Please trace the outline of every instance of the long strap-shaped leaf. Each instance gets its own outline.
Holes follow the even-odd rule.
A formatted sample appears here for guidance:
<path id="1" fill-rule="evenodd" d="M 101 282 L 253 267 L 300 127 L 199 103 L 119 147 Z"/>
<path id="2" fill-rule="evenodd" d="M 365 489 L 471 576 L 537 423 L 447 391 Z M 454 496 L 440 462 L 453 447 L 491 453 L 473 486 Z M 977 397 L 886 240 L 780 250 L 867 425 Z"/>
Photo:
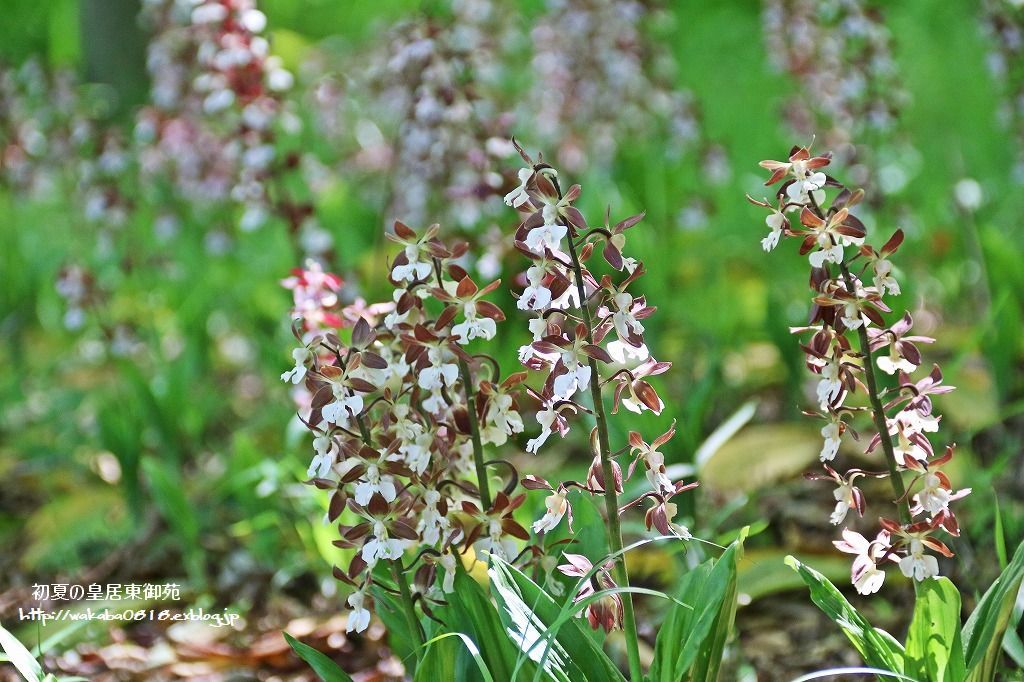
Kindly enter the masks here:
<path id="1" fill-rule="evenodd" d="M 40 665 L 27 649 L 7 630 L 0 626 L 0 649 L 9 661 L 28 682 L 38 682 L 43 673 Z"/>
<path id="2" fill-rule="evenodd" d="M 448 629 L 467 635 L 480 650 L 480 654 L 491 674 L 498 680 L 511 679 L 518 649 L 512 645 L 498 612 L 489 595 L 465 570 L 459 570 L 454 581 L 455 591 L 450 595 L 449 604 L 440 614 Z"/>
<path id="3" fill-rule="evenodd" d="M 823 575 L 789 555 L 786 559 L 786 564 L 796 570 L 810 589 L 810 594 L 813 602 L 840 627 L 868 665 L 890 671 L 901 673 L 905 670 L 905 656 L 903 648 L 890 634 L 874 627 L 851 605 L 837 588 Z"/>
<path id="4" fill-rule="evenodd" d="M 427 641 L 423 646 L 428 647 L 428 654 L 424 656 L 423 661 L 417 669 L 416 680 L 439 682 L 443 680 L 456 680 L 463 679 L 456 671 L 456 656 L 450 653 L 446 655 L 437 651 L 436 645 L 442 642 L 447 642 L 451 637 L 456 637 L 460 640 L 475 664 L 480 677 L 481 682 L 495 682 L 477 646 L 469 636 L 461 632 L 447 632 L 438 635 Z"/>
<path id="5" fill-rule="evenodd" d="M 905 649 L 906 673 L 916 679 L 931 682 L 958 682 L 966 678 L 966 670 L 961 639 L 961 600 L 958 590 L 948 578 L 941 577 L 922 582 L 918 588 L 913 618 L 909 628 Z"/>
<path id="6" fill-rule="evenodd" d="M 689 605 L 684 608 L 676 604 L 669 612 L 658 633 L 649 679 L 653 682 L 677 682 L 687 680 L 714 682 L 717 678 L 723 650 L 733 624 L 736 607 L 736 566 L 745 534 L 745 529 L 740 539 L 730 545 L 717 561 L 707 561 L 686 573 L 681 580 L 677 599 Z"/>
<path id="7" fill-rule="evenodd" d="M 352 682 L 351 677 L 346 673 L 330 658 L 318 650 L 295 639 L 287 633 L 283 633 L 287 642 L 294 652 L 308 664 L 323 682 Z"/>
<path id="8" fill-rule="evenodd" d="M 1020 544 L 1007 567 L 985 594 L 963 628 L 964 656 L 968 673 L 968 682 L 988 682 L 994 679 L 1001 656 L 1002 640 L 1011 617 L 1014 604 L 1024 576 L 1024 543 Z"/>
<path id="9" fill-rule="evenodd" d="M 869 675 L 884 679 L 888 678 L 910 682 L 920 682 L 920 680 L 898 673 L 875 668 L 861 667 L 845 667 L 841 668 L 835 668 L 809 673 L 793 680 L 790 682 L 809 682 L 816 680 L 830 678 L 840 675 Z"/>
<path id="10" fill-rule="evenodd" d="M 564 675 L 574 681 L 578 679 L 590 682 L 624 682 L 622 675 L 598 645 L 572 620 L 562 622 L 552 642 L 545 639 L 546 631 L 561 619 L 562 610 L 552 597 L 515 567 L 493 557 L 490 572 L 492 592 L 501 607 L 502 619 L 517 644 L 534 660 L 542 663 L 543 671 L 557 679 Z"/>

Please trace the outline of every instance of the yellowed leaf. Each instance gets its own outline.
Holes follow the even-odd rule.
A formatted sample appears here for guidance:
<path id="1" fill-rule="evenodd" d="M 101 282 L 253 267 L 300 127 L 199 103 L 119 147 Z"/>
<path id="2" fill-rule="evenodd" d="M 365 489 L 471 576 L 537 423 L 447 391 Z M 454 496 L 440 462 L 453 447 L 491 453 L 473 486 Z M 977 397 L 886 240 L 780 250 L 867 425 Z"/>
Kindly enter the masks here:
<path id="1" fill-rule="evenodd" d="M 749 492 L 799 476 L 816 462 L 821 449 L 821 438 L 813 425 L 785 424 L 749 425 L 722 445 L 704 465 L 699 473 L 699 479 L 703 485 L 722 492 Z"/>

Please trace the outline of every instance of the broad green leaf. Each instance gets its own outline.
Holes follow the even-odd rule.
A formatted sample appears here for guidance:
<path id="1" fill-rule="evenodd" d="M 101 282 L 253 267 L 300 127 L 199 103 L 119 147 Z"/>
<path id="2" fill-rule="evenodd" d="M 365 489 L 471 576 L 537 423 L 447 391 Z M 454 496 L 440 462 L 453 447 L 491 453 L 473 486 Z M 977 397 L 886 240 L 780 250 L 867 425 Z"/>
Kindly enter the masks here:
<path id="1" fill-rule="evenodd" d="M 874 667 L 900 673 L 904 672 L 904 652 L 902 646 L 887 633 L 874 627 L 851 605 L 837 588 L 821 574 L 789 555 L 786 559 L 786 564 L 797 571 L 809 588 L 812 601 L 840 627 L 868 665 Z"/>
<path id="2" fill-rule="evenodd" d="M 451 680 L 461 682 L 471 679 L 478 679 L 482 682 L 494 682 L 494 678 L 488 668 L 478 648 L 471 638 L 462 632 L 449 632 L 441 634 L 426 642 L 427 652 L 417 669 L 415 680 L 419 682 L 437 682 Z M 457 642 L 452 641 L 453 636 L 459 638 L 463 645 L 461 650 L 467 652 L 476 666 L 475 671 L 479 675 L 470 677 L 470 671 L 460 663 L 460 649 Z"/>
<path id="3" fill-rule="evenodd" d="M 1015 630 L 1011 627 L 1006 630 L 1003 641 L 1003 650 L 1013 661 L 1019 668 L 1024 669 L 1024 643 Z"/>
<path id="4" fill-rule="evenodd" d="M 466 678 L 460 675 L 459 668 L 459 660 L 461 653 L 459 643 L 450 638 L 441 635 L 425 643 L 426 650 L 416 668 L 414 682 L 435 682 L 441 680 L 447 680 L 463 682 Z"/>
<path id="5" fill-rule="evenodd" d="M 562 623 L 552 638 L 545 639 L 549 628 L 563 616 L 563 610 L 552 597 L 515 567 L 494 557 L 490 572 L 492 593 L 501 607 L 499 614 L 513 642 L 532 660 L 538 663 L 543 660 L 543 670 L 555 679 L 584 680 L 591 682 L 624 682 L 621 673 L 593 639 L 585 633 L 574 619 Z"/>
<path id="6" fill-rule="evenodd" d="M 948 578 L 942 577 L 931 580 L 926 580 L 919 584 L 913 618 L 909 628 L 905 649 L 906 673 L 917 679 L 930 682 L 957 682 L 965 677 L 966 673 L 961 638 L 961 621 L 960 617 L 961 603 L 959 592 Z"/>
<path id="7" fill-rule="evenodd" d="M 986 592 L 963 627 L 964 656 L 968 673 L 968 680 L 979 682 L 993 680 L 1000 659 L 1003 636 L 1012 615 L 1014 604 L 1024 576 L 1024 542 L 1017 549 L 1009 565 Z"/>
<path id="8" fill-rule="evenodd" d="M 0 648 L 8 660 L 28 682 L 38 682 L 43 674 L 41 666 L 26 648 L 9 632 L 0 625 Z"/>
<path id="9" fill-rule="evenodd" d="M 450 629 L 454 630 L 469 638 L 485 661 L 487 669 L 498 679 L 512 679 L 512 671 L 515 665 L 516 651 L 509 638 L 496 608 L 479 584 L 464 571 L 460 570 L 455 579 L 455 590 L 447 610 L 448 618 L 443 618 Z"/>
<path id="10" fill-rule="evenodd" d="M 653 682 L 677 682 L 681 680 L 716 680 L 724 646 L 731 632 L 736 608 L 737 578 L 737 563 L 745 534 L 741 531 L 740 538 L 727 549 L 717 561 L 708 560 L 683 576 L 678 594 L 678 601 L 688 605 L 673 604 L 658 634 L 649 679 Z"/>
<path id="11" fill-rule="evenodd" d="M 285 639 L 296 654 L 309 665 L 323 682 L 352 682 L 351 677 L 346 673 L 330 658 L 318 650 L 295 639 L 287 633 L 283 633 Z"/>
<path id="12" fill-rule="evenodd" d="M 711 574 L 708 588 L 717 591 L 724 582 L 724 591 L 716 606 L 707 609 L 714 614 L 712 625 L 707 637 L 701 643 L 689 637 L 683 652 L 684 657 L 690 649 L 696 652 L 693 666 L 688 675 L 688 679 L 698 681 L 713 682 L 717 680 L 725 646 L 732 632 L 737 606 L 737 563 L 742 554 L 742 548 L 746 535 L 745 529 L 739 537 L 716 562 Z"/>
<path id="13" fill-rule="evenodd" d="M 693 609 L 685 609 L 673 604 L 661 626 L 656 640 L 652 663 L 648 677 L 651 682 L 674 682 L 680 679 L 685 670 L 679 671 L 676 664 L 682 650 L 682 644 L 688 635 L 701 638 L 706 635 L 707 627 L 702 634 L 697 632 L 694 624 L 705 611 L 706 602 L 701 598 L 701 591 L 708 582 L 714 563 L 709 560 L 688 571 L 681 579 L 677 595 L 680 601 L 693 603 Z"/>
<path id="14" fill-rule="evenodd" d="M 389 644 L 394 652 L 403 662 L 407 669 L 413 669 L 415 661 L 415 643 L 401 603 L 390 593 L 374 585 L 371 589 L 374 600 L 376 614 L 383 622 L 386 628 Z"/>
<path id="15" fill-rule="evenodd" d="M 527 598 L 519 589 L 505 565 L 493 562 L 489 570 L 491 590 L 500 608 L 501 619 L 510 640 L 517 649 L 517 658 L 512 678 L 525 677 L 523 670 L 530 665 L 535 666 L 533 676 L 529 678 L 535 680 L 544 674 L 549 679 L 568 682 L 571 678 L 566 670 L 570 657 L 565 648 L 551 632 L 551 622 L 543 620 L 535 610 L 541 601 L 536 595 L 527 603 Z M 559 615 L 552 599 L 552 621 Z M 583 675 L 578 669 L 572 667 L 573 674 Z M 550 632 L 553 636 L 545 638 Z"/>

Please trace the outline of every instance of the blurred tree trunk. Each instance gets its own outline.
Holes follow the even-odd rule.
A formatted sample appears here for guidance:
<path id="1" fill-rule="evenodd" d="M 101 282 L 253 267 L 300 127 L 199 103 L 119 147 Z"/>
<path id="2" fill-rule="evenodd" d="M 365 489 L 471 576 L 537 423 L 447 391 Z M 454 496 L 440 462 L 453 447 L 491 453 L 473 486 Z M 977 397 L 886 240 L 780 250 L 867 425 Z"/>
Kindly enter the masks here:
<path id="1" fill-rule="evenodd" d="M 80 0 L 80 21 L 81 43 L 85 75 L 88 81 L 110 84 L 118 96 L 114 106 L 119 113 L 124 113 L 133 105 L 143 102 L 147 97 L 148 83 L 145 63 L 147 38 L 138 21 L 141 5 L 140 0 Z"/>

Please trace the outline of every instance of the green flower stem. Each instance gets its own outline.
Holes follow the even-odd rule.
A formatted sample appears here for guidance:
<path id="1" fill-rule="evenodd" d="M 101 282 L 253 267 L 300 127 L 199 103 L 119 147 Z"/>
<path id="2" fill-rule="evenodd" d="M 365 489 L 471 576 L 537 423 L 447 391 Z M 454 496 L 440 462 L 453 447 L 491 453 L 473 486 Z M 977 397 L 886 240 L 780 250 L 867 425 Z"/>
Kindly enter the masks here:
<path id="1" fill-rule="evenodd" d="M 890 482 L 896 497 L 896 502 L 901 523 L 906 525 L 912 522 L 904 481 L 899 470 L 887 421 L 887 417 L 880 396 L 874 366 L 874 361 L 865 324 L 857 329 L 868 393 L 874 424 L 879 435 L 889 473 Z M 847 290 L 852 293 L 856 291 L 855 284 L 847 265 L 844 261 L 840 266 Z"/>
<path id="2" fill-rule="evenodd" d="M 400 569 L 401 560 L 393 560 L 391 564 L 392 576 L 398 586 L 402 599 L 405 617 L 412 637 L 414 641 L 414 653 L 418 664 L 422 660 L 424 643 L 424 635 L 415 611 L 410 589 L 406 576 Z"/>
<path id="3" fill-rule="evenodd" d="M 465 359 L 460 357 L 459 362 L 460 371 L 465 390 L 475 466 L 481 502 L 485 512 L 491 508 L 492 502 L 480 434 L 473 379 L 469 366 Z"/>
<path id="4" fill-rule="evenodd" d="M 629 580 L 624 556 L 619 514 L 619 509 L 607 423 L 607 418 L 603 403 L 597 361 L 590 356 L 588 363 L 591 371 L 590 387 L 598 435 L 599 453 L 604 481 L 604 492 L 607 517 L 609 546 L 612 554 L 616 555 L 614 562 L 614 575 L 619 587 L 629 587 Z M 639 653 L 639 644 L 632 597 L 628 591 L 621 594 L 623 605 L 623 623 L 630 673 L 631 682 L 641 682 L 643 678 Z M 593 343 L 593 319 L 587 303 L 583 273 L 577 251 L 577 246 L 573 241 L 570 228 L 569 249 L 588 342 Z"/>

